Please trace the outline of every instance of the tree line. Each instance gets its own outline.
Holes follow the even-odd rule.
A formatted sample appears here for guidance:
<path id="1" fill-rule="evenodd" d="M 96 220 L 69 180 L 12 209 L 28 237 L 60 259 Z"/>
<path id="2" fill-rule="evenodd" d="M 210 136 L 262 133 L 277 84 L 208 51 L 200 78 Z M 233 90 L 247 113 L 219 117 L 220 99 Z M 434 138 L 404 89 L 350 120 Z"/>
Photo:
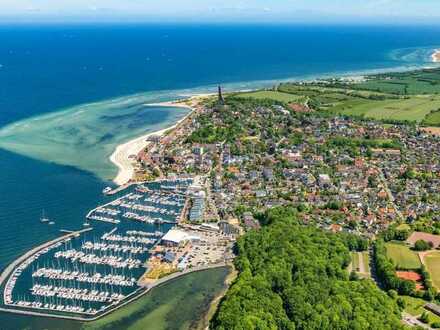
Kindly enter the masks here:
<path id="1" fill-rule="evenodd" d="M 347 234 L 335 234 L 313 227 L 300 224 L 297 220 L 295 210 L 290 208 L 273 208 L 260 217 L 262 230 L 248 232 L 238 240 L 235 264 L 239 274 L 223 299 L 211 323 L 211 329 L 373 329 L 401 329 L 400 310 L 395 300 L 379 290 L 371 280 L 350 280 L 346 269 L 350 262 L 350 249 L 360 250 L 365 247 L 365 241 Z"/>

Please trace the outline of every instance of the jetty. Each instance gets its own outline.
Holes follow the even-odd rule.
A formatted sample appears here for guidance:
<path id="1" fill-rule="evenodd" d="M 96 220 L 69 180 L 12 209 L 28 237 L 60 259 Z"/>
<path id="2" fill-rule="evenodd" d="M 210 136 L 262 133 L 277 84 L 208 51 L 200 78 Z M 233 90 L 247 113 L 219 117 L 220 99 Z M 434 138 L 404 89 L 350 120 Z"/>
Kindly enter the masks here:
<path id="1" fill-rule="evenodd" d="M 117 187 L 117 188 L 110 190 L 104 193 L 104 194 L 109 196 L 114 195 L 126 189 L 135 184 L 137 183 L 133 182 L 129 182 L 127 183 L 122 185 Z"/>
<path id="2" fill-rule="evenodd" d="M 93 228 L 87 228 L 78 231 L 74 231 L 62 236 L 48 242 L 42 244 L 34 248 L 15 260 L 4 270 L 0 276 L 0 287 L 2 287 L 4 283 L 9 277 L 16 267 L 18 266 L 36 253 L 52 245 L 62 241 L 69 238 L 75 237 L 82 234 L 82 233 L 87 232 L 93 230 Z"/>
<path id="3" fill-rule="evenodd" d="M 147 285 L 138 282 L 138 285 L 141 285 L 136 291 L 125 297 L 125 301 L 118 304 L 111 304 L 103 311 L 93 316 L 75 315 L 65 315 L 46 312 L 42 309 L 41 311 L 34 311 L 0 307 L 0 312 L 6 312 L 20 314 L 24 315 L 41 316 L 58 319 L 72 320 L 89 322 L 97 320 L 111 313 L 115 310 L 127 305 L 149 293 L 153 289 L 191 273 L 199 272 L 217 268 L 230 267 L 230 264 L 223 262 L 219 263 L 190 269 L 180 272 L 171 274 L 160 279 L 154 283 Z"/>

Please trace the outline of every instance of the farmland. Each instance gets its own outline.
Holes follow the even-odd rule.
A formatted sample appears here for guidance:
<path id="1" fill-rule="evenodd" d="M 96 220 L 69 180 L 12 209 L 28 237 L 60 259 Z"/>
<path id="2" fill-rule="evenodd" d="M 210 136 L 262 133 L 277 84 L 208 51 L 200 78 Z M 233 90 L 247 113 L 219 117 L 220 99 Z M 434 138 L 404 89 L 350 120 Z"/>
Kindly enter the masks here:
<path id="1" fill-rule="evenodd" d="M 404 95 L 405 94 L 413 95 L 428 94 L 435 94 L 440 92 L 440 69 L 427 69 L 425 70 L 421 70 L 408 72 L 394 73 L 390 73 L 371 76 L 367 80 L 366 82 L 362 82 L 354 85 L 354 87 L 358 89 L 375 91 L 379 92 Z"/>
<path id="2" fill-rule="evenodd" d="M 327 110 L 336 113 L 348 115 L 364 116 L 370 118 L 382 120 L 382 119 L 400 121 L 407 121 L 422 122 L 431 111 L 440 107 L 440 97 L 413 96 L 409 98 L 380 100 L 373 100 L 355 99 L 336 103 L 328 107 Z M 429 124 L 433 125 L 437 123 L 433 117 Z"/>
<path id="3" fill-rule="evenodd" d="M 242 97 L 246 97 L 258 99 L 271 99 L 276 101 L 289 103 L 294 102 L 302 102 L 306 99 L 303 96 L 286 93 L 275 91 L 255 91 L 257 92 L 253 92 L 241 93 L 240 96 Z"/>
<path id="4" fill-rule="evenodd" d="M 432 252 L 424 256 L 424 262 L 431 276 L 433 283 L 433 284 L 438 290 L 440 287 L 440 252 L 435 251 L 437 252 Z"/>
<path id="5" fill-rule="evenodd" d="M 284 83 L 279 85 L 276 91 L 263 91 L 240 93 L 239 96 L 260 99 L 270 99 L 285 103 L 300 102 L 306 104 L 314 110 L 352 116 L 362 116 L 368 118 L 398 122 L 406 121 L 419 123 L 428 126 L 440 126 L 440 69 L 432 69 L 401 73 L 393 73 L 381 75 L 367 76 L 365 80 L 360 82 L 348 82 L 344 80 L 333 80 L 308 83 Z"/>
<path id="6" fill-rule="evenodd" d="M 396 243 L 387 243 L 386 246 L 387 252 L 387 256 L 392 259 L 398 269 L 416 269 L 420 268 L 421 264 L 418 255 L 406 246 L 402 244 Z"/>
<path id="7" fill-rule="evenodd" d="M 424 125 L 430 126 L 430 125 L 434 126 L 439 124 L 440 122 L 440 110 L 438 110 L 428 114 L 425 118 L 423 122 Z"/>

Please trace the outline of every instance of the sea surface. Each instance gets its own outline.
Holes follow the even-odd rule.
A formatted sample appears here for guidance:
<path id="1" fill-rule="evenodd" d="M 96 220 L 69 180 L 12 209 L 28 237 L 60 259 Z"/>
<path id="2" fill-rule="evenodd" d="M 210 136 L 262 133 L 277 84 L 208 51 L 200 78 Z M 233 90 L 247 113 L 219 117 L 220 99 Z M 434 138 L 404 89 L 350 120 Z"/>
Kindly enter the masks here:
<path id="1" fill-rule="evenodd" d="M 440 27 L 369 26 L 209 25 L 184 24 L 176 25 L 121 24 L 81 25 L 4 25 L 0 23 L 0 270 L 31 247 L 60 235 L 59 229 L 80 229 L 87 211 L 103 201 L 102 190 L 117 172 L 108 159 L 116 145 L 148 132 L 167 127 L 185 115 L 187 110 L 181 108 L 149 106 L 152 102 L 165 101 L 205 92 L 215 92 L 216 84 L 222 84 L 228 91 L 270 86 L 278 81 L 306 79 L 336 75 L 351 75 L 390 70 L 405 70 L 434 65 L 430 61 L 430 54 L 440 46 Z M 52 227 L 39 222 L 42 210 L 57 223 Z"/>

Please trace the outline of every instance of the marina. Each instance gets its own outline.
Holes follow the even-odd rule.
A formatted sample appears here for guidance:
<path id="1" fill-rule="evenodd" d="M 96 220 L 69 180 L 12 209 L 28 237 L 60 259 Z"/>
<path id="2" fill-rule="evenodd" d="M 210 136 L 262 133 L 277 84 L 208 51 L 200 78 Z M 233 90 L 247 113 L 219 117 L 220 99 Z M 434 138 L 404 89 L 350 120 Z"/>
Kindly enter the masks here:
<path id="1" fill-rule="evenodd" d="M 139 280 L 148 268 L 147 263 L 150 253 L 172 226 L 180 220 L 186 201 L 186 190 L 192 183 L 191 179 L 160 181 L 128 186 L 119 192 L 121 196 L 89 212 L 86 223 L 89 227 L 79 231 L 63 231 L 66 235 L 31 251 L 15 262 L 2 274 L 3 292 L 3 304 L 6 309 L 24 311 L 42 311 L 60 316 L 94 318 L 134 297 L 148 288 L 138 284 Z"/>
<path id="2" fill-rule="evenodd" d="M 193 179 L 178 179 L 174 180 L 163 180 L 145 183 L 137 185 L 133 188 L 131 184 L 126 194 L 89 212 L 86 219 L 99 221 L 114 224 L 118 224 L 125 220 L 129 220 L 152 224 L 174 224 L 178 223 L 185 205 L 187 188 L 193 183 Z"/>

